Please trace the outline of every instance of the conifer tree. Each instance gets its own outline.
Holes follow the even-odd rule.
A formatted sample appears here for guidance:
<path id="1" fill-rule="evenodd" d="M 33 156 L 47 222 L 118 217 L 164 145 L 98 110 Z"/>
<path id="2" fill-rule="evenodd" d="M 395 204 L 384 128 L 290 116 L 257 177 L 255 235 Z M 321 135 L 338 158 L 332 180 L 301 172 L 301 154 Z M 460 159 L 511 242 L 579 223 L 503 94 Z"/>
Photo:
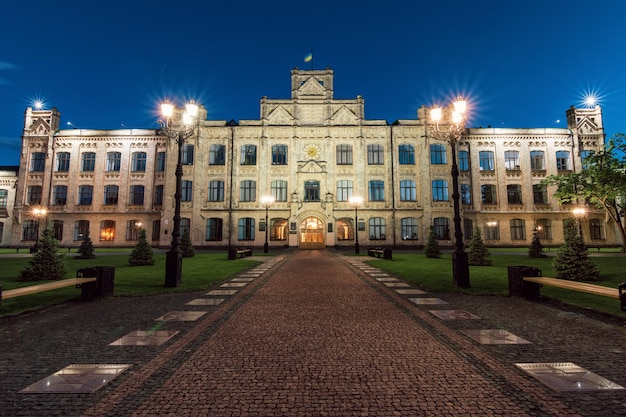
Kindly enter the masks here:
<path id="1" fill-rule="evenodd" d="M 582 238 L 579 233 L 578 225 L 573 218 L 567 218 L 563 220 L 564 236 L 564 243 L 558 251 L 556 256 L 553 260 L 552 265 L 557 274 L 557 278 L 576 281 L 597 281 L 599 278 L 599 269 L 588 257 L 587 249 Z"/>
<path id="2" fill-rule="evenodd" d="M 195 251 L 192 244 L 190 236 L 189 230 L 185 229 L 181 239 L 180 246 L 181 253 L 183 258 L 187 258 L 192 257 L 195 255 Z"/>
<path id="3" fill-rule="evenodd" d="M 431 226 L 429 231 L 428 238 L 426 245 L 424 248 L 424 252 L 428 258 L 441 258 L 441 252 L 438 243 L 437 237 L 432 226 Z"/>
<path id="4" fill-rule="evenodd" d="M 529 248 L 529 256 L 532 258 L 544 258 L 548 256 L 543 252 L 543 248 L 540 239 L 538 230 L 534 228 L 530 247 Z"/>
<path id="5" fill-rule="evenodd" d="M 87 229 L 84 237 L 78 250 L 79 254 L 75 259 L 95 259 L 95 250 L 91 239 L 89 235 L 89 230 Z"/>
<path id="6" fill-rule="evenodd" d="M 19 273 L 19 279 L 23 281 L 55 280 L 64 277 L 67 272 L 67 266 L 64 259 L 64 255 L 58 253 L 58 242 L 54 239 L 52 230 L 48 228 L 43 231 L 37 250 L 29 261 L 26 267 Z"/>
<path id="7" fill-rule="evenodd" d="M 476 227 L 472 236 L 469 247 L 469 252 L 468 257 L 469 261 L 469 265 L 482 266 L 491 265 L 491 260 L 487 259 L 490 254 L 487 248 L 482 239 L 481 229 L 478 227 Z"/>
<path id="8" fill-rule="evenodd" d="M 153 265 L 155 262 L 153 251 L 147 240 L 146 235 L 146 230 L 142 228 L 139 232 L 138 240 L 136 245 L 130 255 L 129 260 L 129 264 L 133 266 Z"/>

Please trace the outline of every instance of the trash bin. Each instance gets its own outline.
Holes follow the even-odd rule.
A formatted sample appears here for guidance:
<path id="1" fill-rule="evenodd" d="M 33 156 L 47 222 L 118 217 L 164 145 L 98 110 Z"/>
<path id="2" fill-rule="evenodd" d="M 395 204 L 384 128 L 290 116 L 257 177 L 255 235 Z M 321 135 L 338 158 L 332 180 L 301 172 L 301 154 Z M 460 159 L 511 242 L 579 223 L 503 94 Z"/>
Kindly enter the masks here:
<path id="1" fill-rule="evenodd" d="M 229 248 L 228 251 L 228 260 L 235 260 L 237 257 L 237 249 L 235 248 Z"/>
<path id="2" fill-rule="evenodd" d="M 543 275 L 539 268 L 527 266 L 508 266 L 509 295 L 512 296 L 522 297 L 527 299 L 536 300 L 540 298 L 540 284 L 527 282 L 522 281 L 524 277 L 539 277 Z"/>
<path id="3" fill-rule="evenodd" d="M 82 284 L 82 290 L 81 295 L 83 300 L 93 300 L 98 298 L 109 297 L 113 295 L 114 289 L 114 274 L 115 268 L 108 266 L 99 266 L 95 267 L 79 269 L 77 272 L 77 277 L 96 277 L 96 281 Z"/>

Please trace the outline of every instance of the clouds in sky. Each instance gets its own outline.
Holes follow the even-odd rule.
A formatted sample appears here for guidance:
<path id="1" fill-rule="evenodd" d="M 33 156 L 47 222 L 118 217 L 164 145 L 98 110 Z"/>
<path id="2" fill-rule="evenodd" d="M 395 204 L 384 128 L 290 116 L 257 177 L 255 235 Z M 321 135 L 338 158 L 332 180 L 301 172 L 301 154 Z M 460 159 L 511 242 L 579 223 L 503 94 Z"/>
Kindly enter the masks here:
<path id="1" fill-rule="evenodd" d="M 3 75 L 2 71 L 9 70 L 13 70 L 18 68 L 17 66 L 11 63 L 0 61 L 0 85 L 4 85 L 9 84 L 9 82 Z"/>

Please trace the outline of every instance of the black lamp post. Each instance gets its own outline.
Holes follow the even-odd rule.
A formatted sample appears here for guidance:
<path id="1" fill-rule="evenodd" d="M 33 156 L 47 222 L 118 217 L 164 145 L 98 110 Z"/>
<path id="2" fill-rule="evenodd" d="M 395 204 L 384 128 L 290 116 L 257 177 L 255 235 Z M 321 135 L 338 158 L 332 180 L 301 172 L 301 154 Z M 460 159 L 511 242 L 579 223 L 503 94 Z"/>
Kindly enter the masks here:
<path id="1" fill-rule="evenodd" d="M 275 199 L 273 196 L 265 196 L 261 198 L 261 202 L 265 207 L 265 234 L 264 253 L 268 253 L 269 249 L 268 240 L 268 234 L 269 226 L 268 219 L 268 212 L 269 206 L 270 206 L 274 203 Z"/>
<path id="2" fill-rule="evenodd" d="M 34 249 L 38 250 L 39 246 L 40 230 L 40 226 L 41 218 L 46 216 L 47 214 L 47 209 L 45 208 L 34 208 L 32 212 L 32 214 L 36 217 L 37 221 L 36 238 Z"/>
<path id="3" fill-rule="evenodd" d="M 160 132 L 166 136 L 171 140 L 175 140 L 177 145 L 177 164 L 175 174 L 176 178 L 175 199 L 175 208 L 173 220 L 172 241 L 171 248 L 166 254 L 165 287 L 176 287 L 180 286 L 182 279 L 182 256 L 180 248 L 181 209 L 182 191 L 182 177 L 183 173 L 182 164 L 182 147 L 185 141 L 195 133 L 195 126 L 199 107 L 193 100 L 186 104 L 185 111 L 182 118 L 182 123 L 179 128 L 172 127 L 171 118 L 174 112 L 174 105 L 168 102 L 163 103 L 161 106 L 162 115 L 166 118 L 166 122 L 159 121 L 162 127 Z"/>
<path id="4" fill-rule="evenodd" d="M 363 203 L 363 198 L 359 196 L 353 196 L 349 198 L 350 203 L 355 206 L 355 231 L 354 229 L 355 237 L 355 247 L 354 245 L 355 254 L 359 254 L 360 253 L 360 249 L 358 237 L 358 206 Z"/>
<path id="5" fill-rule="evenodd" d="M 452 164 L 451 173 L 453 184 L 453 193 L 452 195 L 454 212 L 455 244 L 455 249 L 452 256 L 453 265 L 453 280 L 456 286 L 466 288 L 470 287 L 468 254 L 464 251 L 464 247 L 460 211 L 460 197 L 458 177 L 459 173 L 457 162 L 457 154 L 456 145 L 460 140 L 465 129 L 466 115 L 466 101 L 459 97 L 453 104 L 454 108 L 452 112 L 452 122 L 446 130 L 439 125 L 443 115 L 443 110 L 439 107 L 431 109 L 430 114 L 431 118 L 435 123 L 434 129 L 436 138 L 447 141 L 450 145 L 452 154 Z"/>

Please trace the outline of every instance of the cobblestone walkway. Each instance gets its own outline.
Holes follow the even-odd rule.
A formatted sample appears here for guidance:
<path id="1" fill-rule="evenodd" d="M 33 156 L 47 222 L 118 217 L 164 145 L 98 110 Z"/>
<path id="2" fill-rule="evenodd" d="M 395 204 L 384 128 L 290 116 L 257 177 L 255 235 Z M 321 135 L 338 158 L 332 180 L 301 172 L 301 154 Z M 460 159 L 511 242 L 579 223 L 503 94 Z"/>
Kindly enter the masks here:
<path id="1" fill-rule="evenodd" d="M 475 342 L 452 325 L 441 320 L 382 282 L 356 268 L 346 258 L 324 251 L 299 251 L 251 283 L 237 295 L 213 310 L 152 358 L 137 359 L 132 369 L 96 394 L 76 396 L 81 414 L 87 416 L 378 416 L 540 416 L 617 415 L 626 410 L 624 391 L 605 393 L 577 393 L 582 399 L 553 391 L 516 368 L 503 351 L 511 352 L 527 349 L 526 345 L 505 346 L 489 349 Z M 49 409 L 49 415 L 73 415 L 69 404 L 72 396 L 37 395 L 30 402 Z M 482 302 L 450 295 L 472 313 L 493 314 Z M 528 304 L 522 300 L 508 300 L 511 309 Z M 15 407 L 20 412 L 10 415 L 42 415 Z M 612 330 L 623 338 L 623 329 L 611 325 Z M 129 363 L 121 353 L 118 363 Z M 520 313 L 503 310 L 503 315 Z M 485 305 L 492 299 L 484 297 Z"/>

